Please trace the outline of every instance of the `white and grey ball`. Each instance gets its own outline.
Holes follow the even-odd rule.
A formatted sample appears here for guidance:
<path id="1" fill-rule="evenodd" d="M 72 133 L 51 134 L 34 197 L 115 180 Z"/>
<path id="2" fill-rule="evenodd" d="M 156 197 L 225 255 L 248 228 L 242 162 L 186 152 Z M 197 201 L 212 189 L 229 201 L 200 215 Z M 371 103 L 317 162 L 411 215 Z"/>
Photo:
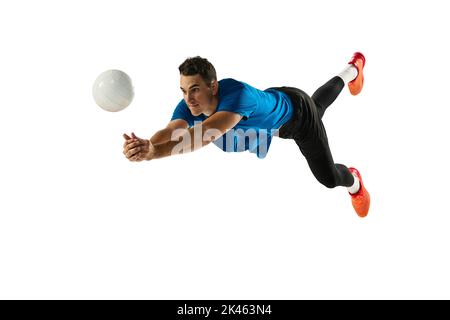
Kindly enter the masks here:
<path id="1" fill-rule="evenodd" d="M 94 99 L 97 105 L 103 109 L 110 112 L 116 112 L 125 109 L 132 102 L 134 95 L 134 90 L 131 79 L 125 72 L 118 70 L 107 70 L 98 76 L 94 83 L 92 91 Z"/>

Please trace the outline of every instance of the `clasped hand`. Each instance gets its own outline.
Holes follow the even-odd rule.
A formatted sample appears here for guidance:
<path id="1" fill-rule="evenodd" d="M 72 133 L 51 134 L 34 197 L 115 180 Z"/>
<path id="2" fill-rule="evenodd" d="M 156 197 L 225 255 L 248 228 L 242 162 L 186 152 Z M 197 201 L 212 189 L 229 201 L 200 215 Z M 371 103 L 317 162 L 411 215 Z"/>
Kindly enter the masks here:
<path id="1" fill-rule="evenodd" d="M 123 153 L 129 161 L 137 162 L 145 160 L 152 160 L 155 156 L 155 149 L 153 145 L 150 140 L 144 139 L 138 137 L 132 132 L 131 137 L 126 134 L 122 134 L 125 140 L 123 147 L 124 149 Z"/>

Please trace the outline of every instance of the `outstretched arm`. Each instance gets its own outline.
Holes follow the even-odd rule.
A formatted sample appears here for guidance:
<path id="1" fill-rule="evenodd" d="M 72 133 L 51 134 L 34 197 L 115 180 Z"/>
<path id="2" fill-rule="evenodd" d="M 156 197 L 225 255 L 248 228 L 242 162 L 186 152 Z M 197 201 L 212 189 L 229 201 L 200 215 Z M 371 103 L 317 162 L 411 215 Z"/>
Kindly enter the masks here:
<path id="1" fill-rule="evenodd" d="M 176 132 L 180 130 L 185 130 L 188 128 L 188 124 L 185 120 L 181 119 L 177 119 L 169 122 L 165 128 L 160 130 L 153 134 L 153 135 L 149 140 L 137 137 L 133 132 L 130 137 L 126 134 L 122 134 L 125 140 L 123 147 L 124 149 L 123 154 L 131 161 L 140 161 L 145 160 L 146 153 L 153 149 L 153 145 L 162 143 L 172 140 L 174 135 L 173 132 Z"/>
<path id="2" fill-rule="evenodd" d="M 187 130 L 179 128 L 181 130 L 173 130 L 169 141 L 158 143 L 152 143 L 151 139 L 147 140 L 133 137 L 123 137 L 127 140 L 124 145 L 124 153 L 130 161 L 136 161 L 157 159 L 177 154 L 187 153 L 197 150 L 215 140 L 219 138 L 238 123 L 243 117 L 236 113 L 225 111 L 221 111 L 215 113 L 203 122 Z M 180 141 L 175 137 L 182 137 Z"/>
<path id="3" fill-rule="evenodd" d="M 238 123 L 242 118 L 242 116 L 236 113 L 225 111 L 221 111 L 215 113 L 203 122 L 183 132 L 181 136 L 181 140 L 169 141 L 161 144 L 155 145 L 155 152 L 154 159 L 179 154 L 191 152 L 197 150 L 215 140 L 219 138 Z"/>
<path id="4" fill-rule="evenodd" d="M 177 119 L 170 122 L 169 123 L 165 128 L 158 131 L 150 138 L 150 142 L 155 145 L 158 144 L 169 141 L 172 139 L 172 135 L 174 131 L 182 129 L 186 129 L 188 128 L 188 124 L 185 120 L 179 119 Z"/>

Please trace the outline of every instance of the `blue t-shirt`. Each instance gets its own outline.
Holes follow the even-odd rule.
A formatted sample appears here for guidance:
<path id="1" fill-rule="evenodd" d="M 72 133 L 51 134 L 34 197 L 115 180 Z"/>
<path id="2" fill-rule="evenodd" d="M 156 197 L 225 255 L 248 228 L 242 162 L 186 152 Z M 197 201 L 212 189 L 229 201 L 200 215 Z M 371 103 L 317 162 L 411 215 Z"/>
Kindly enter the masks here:
<path id="1" fill-rule="evenodd" d="M 238 152 L 248 150 L 253 153 L 256 153 L 259 158 L 264 158 L 268 152 L 272 137 L 277 130 L 292 117 L 293 107 L 290 98 L 285 94 L 279 91 L 272 89 L 268 89 L 264 91 L 259 90 L 245 83 L 232 79 L 224 79 L 219 81 L 218 100 L 216 111 L 227 111 L 237 113 L 243 116 L 241 120 L 236 126 L 214 142 L 215 145 L 227 152 Z M 177 106 L 170 120 L 183 119 L 188 123 L 190 128 L 198 122 L 202 122 L 209 117 L 202 114 L 198 116 L 193 116 L 184 100 L 181 100 Z"/>

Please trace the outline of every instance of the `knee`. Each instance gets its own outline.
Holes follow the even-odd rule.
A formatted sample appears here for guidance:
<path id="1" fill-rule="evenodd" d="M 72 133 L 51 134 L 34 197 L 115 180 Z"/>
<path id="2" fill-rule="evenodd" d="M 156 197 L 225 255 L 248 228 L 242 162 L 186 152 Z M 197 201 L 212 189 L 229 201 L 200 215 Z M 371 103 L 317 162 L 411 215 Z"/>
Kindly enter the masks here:
<path id="1" fill-rule="evenodd" d="M 335 188 L 337 186 L 337 182 L 335 178 L 333 177 L 328 177 L 330 178 L 320 179 L 319 178 L 319 182 L 326 187 L 330 189 Z"/>
<path id="2" fill-rule="evenodd" d="M 324 186 L 330 189 L 335 188 L 337 185 L 334 183 L 329 182 L 327 183 L 322 183 Z"/>

